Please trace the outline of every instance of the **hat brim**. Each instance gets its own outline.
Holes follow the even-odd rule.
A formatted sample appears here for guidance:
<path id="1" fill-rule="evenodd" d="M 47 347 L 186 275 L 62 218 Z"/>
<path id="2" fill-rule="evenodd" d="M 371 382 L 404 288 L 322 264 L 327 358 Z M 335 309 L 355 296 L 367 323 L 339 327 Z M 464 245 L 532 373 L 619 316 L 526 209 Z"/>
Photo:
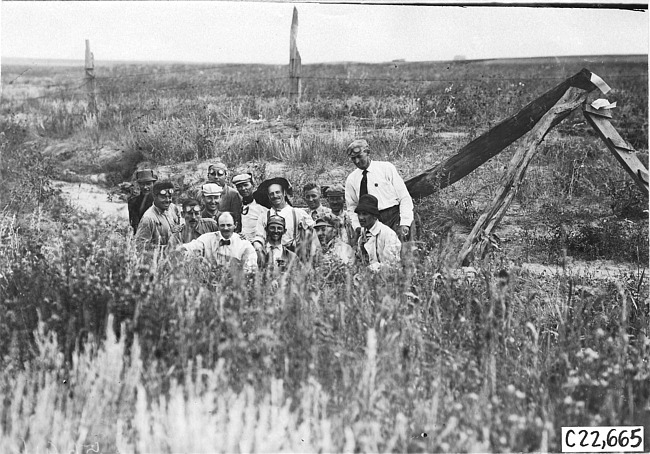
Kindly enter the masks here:
<path id="1" fill-rule="evenodd" d="M 355 213 L 363 212 L 379 217 L 379 210 L 373 208 L 367 207 L 359 207 L 355 208 Z"/>
<path id="2" fill-rule="evenodd" d="M 253 196 L 257 203 L 265 207 L 270 209 L 272 205 L 268 196 L 268 187 L 274 184 L 278 184 L 282 186 L 288 196 L 292 196 L 293 194 L 292 188 L 288 180 L 284 178 L 280 177 L 276 177 L 264 181 L 259 185 L 257 189 L 253 194 Z"/>
<path id="3" fill-rule="evenodd" d="M 138 179 L 137 182 L 140 183 L 144 183 L 158 181 L 156 180 L 158 179 L 149 177 L 149 178 Z"/>

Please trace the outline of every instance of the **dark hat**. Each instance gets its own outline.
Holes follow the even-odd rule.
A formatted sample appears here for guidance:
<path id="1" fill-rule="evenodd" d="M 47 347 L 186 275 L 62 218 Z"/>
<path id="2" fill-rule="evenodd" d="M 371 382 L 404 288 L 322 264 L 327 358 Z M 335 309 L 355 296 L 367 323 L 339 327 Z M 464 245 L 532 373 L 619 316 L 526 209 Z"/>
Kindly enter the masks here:
<path id="1" fill-rule="evenodd" d="M 336 184 L 332 186 L 331 186 L 326 189 L 326 195 L 327 197 L 334 196 L 344 196 L 345 194 L 345 188 L 340 184 Z"/>
<path id="2" fill-rule="evenodd" d="M 154 183 L 152 190 L 152 191 L 155 195 L 159 194 L 161 190 L 168 189 L 174 189 L 174 183 L 168 180 L 164 180 L 166 181 L 161 181 Z"/>
<path id="3" fill-rule="evenodd" d="M 276 184 L 281 185 L 288 196 L 293 196 L 293 189 L 291 185 L 287 179 L 280 177 L 276 177 L 274 178 L 268 179 L 262 182 L 257 189 L 253 194 L 254 199 L 261 205 L 271 209 L 272 205 L 268 197 L 268 190 L 269 186 Z"/>
<path id="4" fill-rule="evenodd" d="M 378 200 L 376 197 L 369 194 L 365 194 L 360 197 L 358 204 L 355 210 L 355 213 L 364 212 L 371 214 L 378 217 L 379 215 L 378 204 Z"/>
<path id="5" fill-rule="evenodd" d="M 285 219 L 281 216 L 277 215 L 272 215 L 268 217 L 267 228 L 272 225 L 274 224 L 276 225 L 280 225 L 284 228 L 286 228 L 286 223 Z"/>
<path id="6" fill-rule="evenodd" d="M 357 139 L 350 143 L 347 148 L 347 153 L 349 157 L 353 157 L 358 156 L 361 152 L 370 150 L 368 143 L 365 139 Z"/>
<path id="7" fill-rule="evenodd" d="M 141 170 L 137 170 L 135 174 L 135 177 L 138 183 L 143 183 L 157 181 L 157 177 L 151 169 L 143 169 Z"/>

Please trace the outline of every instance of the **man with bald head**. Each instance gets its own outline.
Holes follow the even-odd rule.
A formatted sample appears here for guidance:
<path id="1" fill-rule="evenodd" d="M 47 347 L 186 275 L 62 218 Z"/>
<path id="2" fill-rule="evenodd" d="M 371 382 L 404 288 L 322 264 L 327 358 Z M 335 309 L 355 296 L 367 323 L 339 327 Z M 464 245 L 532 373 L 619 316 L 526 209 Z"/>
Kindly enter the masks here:
<path id="1" fill-rule="evenodd" d="M 222 212 L 216 220 L 220 231 L 216 232 L 207 233 L 192 241 L 180 246 L 184 250 L 198 254 L 203 257 L 206 261 L 212 265 L 223 266 L 228 266 L 232 265 L 239 266 L 247 273 L 253 273 L 258 269 L 257 262 L 257 255 L 254 248 L 250 242 L 240 237 L 235 231 L 235 223 L 234 218 L 230 212 Z"/>

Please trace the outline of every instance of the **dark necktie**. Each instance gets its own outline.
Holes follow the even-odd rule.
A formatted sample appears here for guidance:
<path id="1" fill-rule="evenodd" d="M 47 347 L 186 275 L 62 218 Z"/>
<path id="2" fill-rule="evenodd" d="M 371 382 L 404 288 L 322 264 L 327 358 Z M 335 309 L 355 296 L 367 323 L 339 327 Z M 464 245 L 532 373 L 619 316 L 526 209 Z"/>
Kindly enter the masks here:
<path id="1" fill-rule="evenodd" d="M 226 240 L 227 239 L 221 239 L 219 244 L 220 246 L 220 247 L 225 245 L 229 245 L 231 244 L 231 240 L 230 239 Z"/>
<path id="2" fill-rule="evenodd" d="M 368 194 L 367 183 L 367 173 L 368 173 L 367 169 L 362 171 L 362 176 L 363 174 L 360 185 L 359 197 Z"/>

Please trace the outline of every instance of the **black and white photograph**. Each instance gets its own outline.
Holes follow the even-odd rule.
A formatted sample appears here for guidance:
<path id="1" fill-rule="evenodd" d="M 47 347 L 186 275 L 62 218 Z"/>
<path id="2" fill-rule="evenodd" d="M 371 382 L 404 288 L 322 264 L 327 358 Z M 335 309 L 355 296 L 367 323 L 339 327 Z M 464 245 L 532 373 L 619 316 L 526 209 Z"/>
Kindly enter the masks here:
<path id="1" fill-rule="evenodd" d="M 648 157 L 648 4 L 630 2 L 495 2 L 67 1 L 2 1 L 0 5 L 0 453 L 327 453 L 650 452 L 650 335 Z"/>

